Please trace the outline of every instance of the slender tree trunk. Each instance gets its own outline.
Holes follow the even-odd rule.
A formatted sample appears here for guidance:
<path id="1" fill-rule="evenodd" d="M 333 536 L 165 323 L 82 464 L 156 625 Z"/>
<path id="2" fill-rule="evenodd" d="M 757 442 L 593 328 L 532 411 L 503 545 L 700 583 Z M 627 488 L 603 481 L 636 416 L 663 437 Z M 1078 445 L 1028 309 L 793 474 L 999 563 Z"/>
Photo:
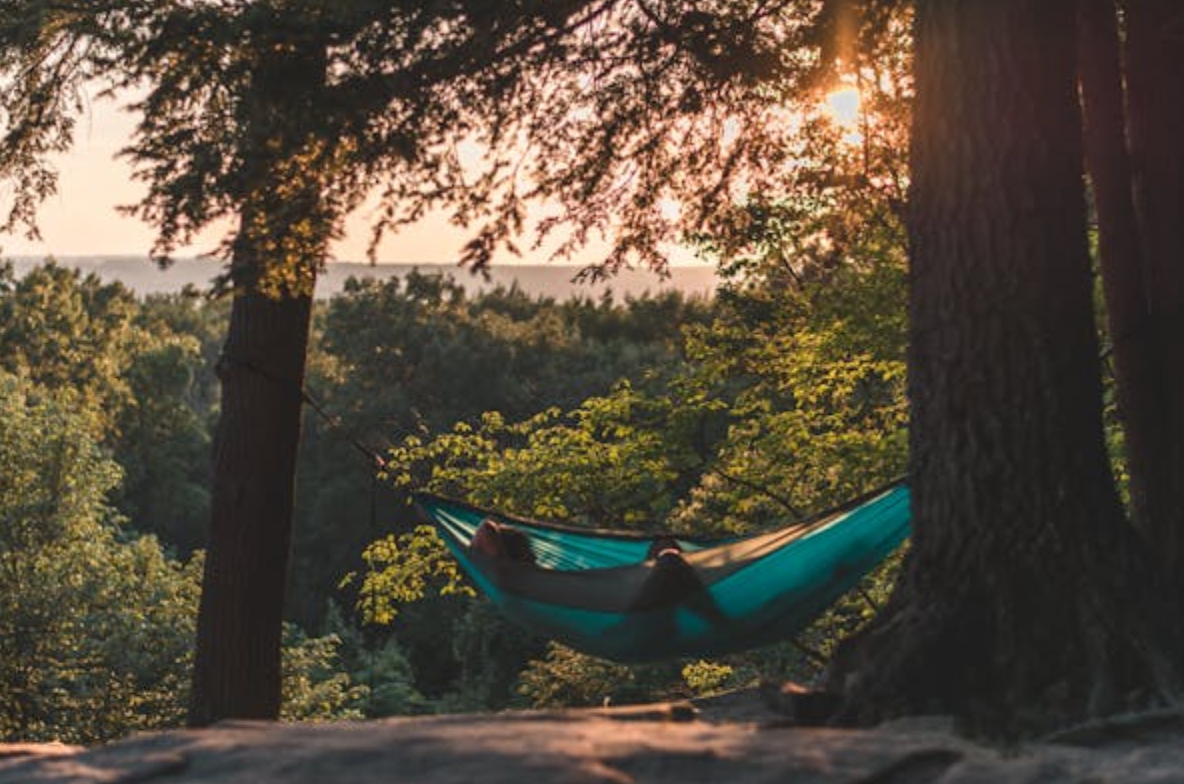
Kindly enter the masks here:
<path id="1" fill-rule="evenodd" d="M 1155 376 L 1152 382 L 1162 399 L 1152 415 L 1162 442 L 1147 458 L 1148 512 L 1144 531 L 1153 549 L 1184 592 L 1184 227 L 1184 7 L 1176 0 L 1129 0 L 1126 4 L 1126 61 L 1129 137 L 1134 173 L 1136 202 L 1143 241 Z"/>
<path id="2" fill-rule="evenodd" d="M 1075 0 L 920 0 L 916 25 L 916 100 L 911 168 L 910 482 L 914 519 L 913 546 L 897 592 L 870 628 L 840 651 L 830 682 L 845 696 L 844 719 L 867 721 L 907 712 L 950 712 L 983 731 L 1024 732 L 1122 707 L 1132 695 L 1172 691 L 1177 637 L 1147 576 L 1140 544 L 1123 518 L 1102 440 L 1100 368 L 1093 320 L 1083 192 L 1081 127 L 1075 74 Z"/>
<path id="3" fill-rule="evenodd" d="M 1149 508 L 1161 508 L 1166 450 L 1170 443 L 1161 425 L 1168 399 L 1155 365 L 1139 226 L 1133 196 L 1132 169 L 1127 147 L 1122 69 L 1115 3 L 1111 0 L 1079 0 L 1079 70 L 1084 118 L 1085 157 L 1092 186 L 1098 222 L 1100 258 L 1120 413 L 1125 435 L 1133 523 L 1145 534 L 1153 532 Z M 1154 505 L 1148 495 L 1157 497 Z"/>

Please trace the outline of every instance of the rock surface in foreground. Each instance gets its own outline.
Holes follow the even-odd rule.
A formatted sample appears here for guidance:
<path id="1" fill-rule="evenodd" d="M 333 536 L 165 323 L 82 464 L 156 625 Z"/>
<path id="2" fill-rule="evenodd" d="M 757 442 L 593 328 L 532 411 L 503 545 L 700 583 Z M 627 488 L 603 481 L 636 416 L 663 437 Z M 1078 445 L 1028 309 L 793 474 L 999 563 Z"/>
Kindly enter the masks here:
<path id="1" fill-rule="evenodd" d="M 726 702 L 706 707 L 696 720 L 690 707 L 653 706 L 649 708 L 394 719 L 353 724 L 287 725 L 256 722 L 227 722 L 205 731 L 179 731 L 135 737 L 123 742 L 87 751 L 60 746 L 43 752 L 36 747 L 0 747 L 0 784 L 67 782 L 74 784 L 292 784 L 408 782 L 472 784 L 573 784 L 645 782 L 747 784 L 793 781 L 797 784 L 892 784 L 938 782 L 943 784 L 1184 783 L 1184 721 L 1178 713 L 1105 725 L 1065 735 L 1061 742 L 1037 744 L 1003 753 L 951 735 L 938 721 L 902 722 L 870 730 L 788 728 L 759 722 Z"/>

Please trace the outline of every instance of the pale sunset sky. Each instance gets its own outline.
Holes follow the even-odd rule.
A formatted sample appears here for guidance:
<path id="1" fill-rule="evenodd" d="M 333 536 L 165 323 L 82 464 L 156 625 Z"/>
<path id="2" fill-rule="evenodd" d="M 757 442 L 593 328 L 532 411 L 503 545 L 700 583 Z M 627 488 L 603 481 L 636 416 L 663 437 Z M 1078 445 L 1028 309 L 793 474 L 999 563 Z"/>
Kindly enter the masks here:
<path id="1" fill-rule="evenodd" d="M 88 101 L 86 113 L 78 119 L 73 150 L 54 159 L 60 174 L 58 193 L 42 204 L 38 214 L 42 239 L 34 242 L 20 235 L 0 236 L 0 254 L 7 256 L 59 257 L 96 255 L 148 255 L 154 236 L 152 228 L 138 219 L 119 214 L 115 207 L 137 203 L 145 187 L 132 179 L 130 164 L 114 156 L 128 142 L 134 127 L 134 117 L 112 99 L 95 99 Z M 437 213 L 385 240 L 379 249 L 379 263 L 454 264 L 468 234 Z M 365 261 L 370 228 L 365 206 L 348 219 L 346 237 L 333 245 L 334 260 Z M 858 139 L 859 95 L 853 87 L 843 87 L 826 98 L 832 118 Z M 495 264 L 545 264 L 556 242 L 518 258 L 504 252 L 495 257 Z M 178 250 L 177 257 L 196 256 L 214 250 L 222 231 L 211 229 L 193 246 Z M 570 263 L 585 265 L 601 260 L 606 251 L 606 243 L 592 244 Z M 672 265 L 704 265 L 687 248 L 670 247 L 669 254 Z M 529 249 L 529 236 L 518 245 Z M 0 185 L 0 201 L 6 195 Z"/>
<path id="2" fill-rule="evenodd" d="M 116 206 L 137 203 L 145 187 L 132 179 L 130 164 L 114 156 L 130 140 L 135 118 L 110 99 L 94 99 L 87 104 L 87 112 L 78 120 L 73 150 L 54 159 L 60 175 L 58 193 L 40 206 L 38 221 L 43 240 L 34 242 L 20 235 L 0 235 L 0 253 L 4 256 L 62 257 L 90 255 L 148 255 L 154 236 L 152 228 L 140 220 L 117 213 Z M 387 236 L 379 250 L 379 263 L 454 263 L 469 234 L 450 224 L 443 214 L 434 214 L 394 236 Z M 369 230 L 365 207 L 349 218 L 346 237 L 333 245 L 333 258 L 345 261 L 365 261 Z M 546 247 L 529 253 L 530 239 L 526 238 L 519 245 L 525 250 L 521 258 L 502 252 L 495 260 L 496 264 L 547 263 L 550 254 Z M 214 250 L 221 232 L 210 230 L 197 243 L 176 253 L 178 257 L 195 256 Z M 590 264 L 603 257 L 606 245 L 592 245 L 573 263 Z M 672 248 L 671 264 L 700 264 L 688 250 Z"/>

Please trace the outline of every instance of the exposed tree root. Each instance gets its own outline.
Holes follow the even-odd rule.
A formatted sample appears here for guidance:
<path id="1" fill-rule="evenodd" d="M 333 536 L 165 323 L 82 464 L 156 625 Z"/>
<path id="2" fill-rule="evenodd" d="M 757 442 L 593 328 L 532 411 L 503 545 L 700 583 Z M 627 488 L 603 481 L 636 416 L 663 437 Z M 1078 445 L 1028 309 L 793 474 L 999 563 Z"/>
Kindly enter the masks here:
<path id="1" fill-rule="evenodd" d="M 905 714 L 944 714 L 953 715 L 964 732 L 1000 738 L 1028 737 L 1118 713 L 1179 706 L 1184 639 L 1175 627 L 1165 596 L 1132 558 L 1101 550 L 1100 543 L 1077 543 L 1086 551 L 1063 560 L 1094 562 L 1092 568 L 1054 571 L 1055 559 L 1029 558 L 1007 567 L 1006 574 L 951 574 L 911 567 L 885 610 L 865 631 L 840 648 L 826 687 L 844 697 L 832 722 L 867 724 Z"/>

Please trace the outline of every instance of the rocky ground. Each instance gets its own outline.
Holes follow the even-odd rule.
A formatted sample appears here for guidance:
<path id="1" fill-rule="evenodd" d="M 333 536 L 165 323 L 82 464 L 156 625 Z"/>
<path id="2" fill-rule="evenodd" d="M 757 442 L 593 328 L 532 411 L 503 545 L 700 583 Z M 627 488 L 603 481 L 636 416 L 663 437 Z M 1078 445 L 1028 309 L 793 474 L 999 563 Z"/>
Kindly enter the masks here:
<path id="1" fill-rule="evenodd" d="M 255 722 L 227 722 L 204 731 L 178 731 L 137 736 L 116 744 L 89 750 L 57 745 L 0 745 L 0 784 L 67 782 L 74 784 L 270 784 L 417 782 L 425 784 L 575 784 L 640 782 L 758 784 L 783 781 L 798 784 L 893 784 L 939 782 L 946 784 L 1164 784 L 1184 781 L 1184 713 L 1166 712 L 1124 717 L 1067 731 L 1037 743 L 1001 750 L 957 737 L 940 718 L 909 719 L 866 730 L 794 728 L 753 695 L 743 694 L 692 703 L 627 708 L 393 719 L 360 723 L 290 725 Z"/>

